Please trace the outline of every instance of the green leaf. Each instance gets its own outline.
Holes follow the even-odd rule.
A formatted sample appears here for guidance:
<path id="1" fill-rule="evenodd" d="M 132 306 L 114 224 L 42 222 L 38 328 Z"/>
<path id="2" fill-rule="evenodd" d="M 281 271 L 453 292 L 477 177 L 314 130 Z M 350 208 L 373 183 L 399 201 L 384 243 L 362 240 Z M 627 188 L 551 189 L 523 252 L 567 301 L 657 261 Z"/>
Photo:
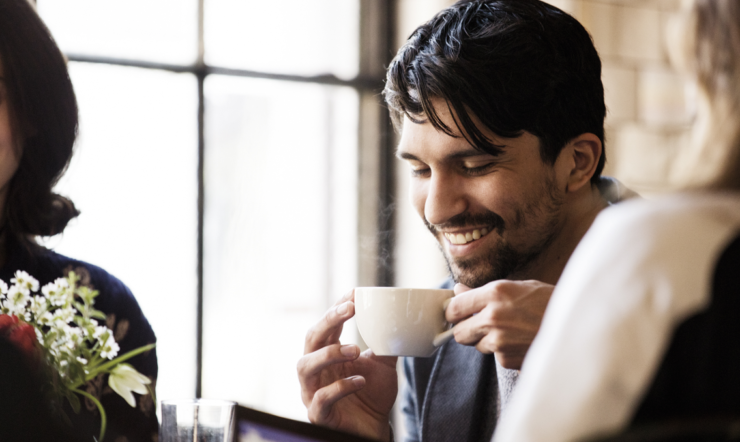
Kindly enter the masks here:
<path id="1" fill-rule="evenodd" d="M 114 359 L 106 363 L 101 365 L 87 375 L 88 380 L 93 378 L 99 373 L 103 372 L 107 372 L 117 365 L 133 357 L 150 350 L 155 348 L 156 344 L 149 344 L 130 351 L 125 354 Z"/>

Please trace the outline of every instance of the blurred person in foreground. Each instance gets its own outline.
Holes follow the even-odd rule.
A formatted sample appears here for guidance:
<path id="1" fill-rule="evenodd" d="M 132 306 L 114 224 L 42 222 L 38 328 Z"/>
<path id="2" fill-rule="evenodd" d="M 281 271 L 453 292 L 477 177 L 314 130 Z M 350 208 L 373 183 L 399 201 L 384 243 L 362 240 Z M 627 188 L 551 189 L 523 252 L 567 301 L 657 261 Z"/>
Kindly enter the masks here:
<path id="1" fill-rule="evenodd" d="M 412 204 L 440 245 L 452 278 L 444 285 L 457 293 L 446 311 L 446 319 L 455 325 L 454 340 L 441 347 L 432 358 L 405 358 L 403 367 L 407 383 L 400 406 L 406 419 L 407 441 L 488 441 L 514 387 L 521 364 L 536 333 L 551 293 L 572 251 L 600 211 L 627 193 L 616 182 L 600 176 L 604 163 L 604 127 L 605 109 L 600 60 L 588 33 L 571 15 L 538 0 L 461 1 L 442 11 L 412 34 L 389 66 L 384 96 L 402 136 L 396 155 L 410 166 Z M 385 440 L 392 438 L 389 418 L 397 393 L 396 357 L 381 357 L 338 342 L 343 323 L 355 314 L 352 292 L 341 299 L 307 335 L 304 356 L 297 364 L 303 399 L 311 422 Z"/>
<path id="2" fill-rule="evenodd" d="M 39 375 L 38 370 L 33 370 L 33 363 L 29 364 L 25 354 L 21 351 L 15 343 L 0 334 L 0 394 L 0 441 L 7 442 L 80 442 L 93 440 L 89 437 L 84 438 L 70 426 L 66 425 L 54 416 L 52 409 L 39 384 L 42 380 Z"/>
<path id="3" fill-rule="evenodd" d="M 497 430 L 495 442 L 562 441 L 586 440 L 629 429 L 657 428 L 691 422 L 710 423 L 729 418 L 740 420 L 740 4 L 736 0 L 696 0 L 682 18 L 675 58 L 698 85 L 699 98 L 695 143 L 687 153 L 695 172 L 684 191 L 657 199 L 628 202 L 603 211 L 573 254 L 552 297 L 538 335 L 524 363 L 517 391 Z"/>
<path id="4" fill-rule="evenodd" d="M 0 5 L 0 278 L 8 284 L 18 270 L 25 271 L 37 279 L 42 286 L 74 270 L 81 278 L 80 283 L 99 291 L 94 307 L 107 315 L 106 324 L 113 332 L 121 354 L 156 341 L 153 331 L 129 289 L 120 281 L 99 267 L 60 255 L 39 245 L 36 238 L 61 234 L 69 222 L 79 214 L 71 200 L 53 192 L 53 188 L 66 169 L 71 159 L 78 126 L 77 103 L 64 58 L 48 30 L 27 0 L 1 0 Z M 108 416 L 107 441 L 149 441 L 157 437 L 158 423 L 151 395 L 143 396 L 132 406 L 108 387 L 107 379 L 101 376 L 88 382 L 83 389 L 100 400 Z M 96 407 L 89 399 L 83 399 L 80 414 L 65 409 L 76 430 L 92 437 L 99 434 L 100 416 Z M 157 362 L 155 350 L 132 358 L 128 362 L 155 384 L 157 373 Z M 2 305 L 0 314 L 13 313 L 8 306 Z M 10 357 L 0 353 L 0 358 Z"/>

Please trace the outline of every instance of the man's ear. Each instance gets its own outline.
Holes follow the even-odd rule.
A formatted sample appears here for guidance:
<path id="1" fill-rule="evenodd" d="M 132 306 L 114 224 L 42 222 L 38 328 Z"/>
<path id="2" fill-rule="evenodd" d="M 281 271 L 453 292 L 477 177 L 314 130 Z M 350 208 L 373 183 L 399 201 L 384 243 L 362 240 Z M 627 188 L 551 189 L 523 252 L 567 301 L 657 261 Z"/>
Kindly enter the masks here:
<path id="1" fill-rule="evenodd" d="M 591 133 L 584 133 L 567 142 L 568 143 L 560 154 L 568 156 L 563 159 L 569 168 L 566 187 L 567 191 L 572 192 L 579 190 L 585 185 L 589 183 L 597 168 L 603 149 L 602 141 L 595 135 Z"/>

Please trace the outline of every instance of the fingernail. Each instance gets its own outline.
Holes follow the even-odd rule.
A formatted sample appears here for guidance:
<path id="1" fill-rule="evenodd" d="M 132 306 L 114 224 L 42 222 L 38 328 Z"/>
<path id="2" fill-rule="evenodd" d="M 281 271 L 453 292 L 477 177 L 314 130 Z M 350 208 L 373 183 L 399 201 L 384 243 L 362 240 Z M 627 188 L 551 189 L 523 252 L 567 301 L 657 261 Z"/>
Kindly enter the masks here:
<path id="1" fill-rule="evenodd" d="M 356 356 L 356 347 L 353 345 L 345 345 L 340 347 L 340 351 L 344 356 L 348 357 L 352 357 Z"/>
<path id="2" fill-rule="evenodd" d="M 345 302 L 345 303 L 340 304 L 337 308 L 337 312 L 339 315 L 343 315 L 347 313 L 348 309 L 348 303 Z"/>
<path id="3" fill-rule="evenodd" d="M 351 378 L 351 380 L 356 387 L 361 387 L 365 385 L 365 380 L 363 377 L 359 376 L 355 376 Z"/>

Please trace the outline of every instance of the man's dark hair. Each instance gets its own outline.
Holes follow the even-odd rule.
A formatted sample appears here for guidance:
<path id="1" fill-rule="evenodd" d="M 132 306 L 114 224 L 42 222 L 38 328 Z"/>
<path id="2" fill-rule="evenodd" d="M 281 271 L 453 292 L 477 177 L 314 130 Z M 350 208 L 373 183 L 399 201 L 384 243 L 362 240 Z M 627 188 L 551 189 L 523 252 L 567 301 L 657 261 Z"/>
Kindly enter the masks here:
<path id="1" fill-rule="evenodd" d="M 601 63 L 589 34 L 578 21 L 561 10 L 537 0 L 463 0 L 442 11 L 428 22 L 415 30 L 393 60 L 388 70 L 384 94 L 396 127 L 400 127 L 404 114 L 418 124 L 422 115 L 437 129 L 453 136 L 452 129 L 442 122 L 432 106 L 432 99 L 444 99 L 455 116 L 458 129 L 477 149 L 498 156 L 503 149 L 491 142 L 473 122 L 471 114 L 498 136 L 513 138 L 527 131 L 540 138 L 542 160 L 552 165 L 568 141 L 583 133 L 594 133 L 604 143 L 604 120 L 606 112 L 601 74 Z M 603 152 L 591 182 L 597 182 L 604 166 L 605 156 Z"/>
<path id="2" fill-rule="evenodd" d="M 9 184 L 8 196 L 5 205 L 6 226 L 10 234 L 25 242 L 37 235 L 47 236 L 60 233 L 70 220 L 80 213 L 69 199 L 54 193 L 52 189 L 67 167 L 71 158 L 78 127 L 78 112 L 76 100 L 64 58 L 48 30 L 27 0 L 3 0 L 0 4 L 0 58 L 2 62 L 13 136 L 20 160 L 18 169 Z"/>

